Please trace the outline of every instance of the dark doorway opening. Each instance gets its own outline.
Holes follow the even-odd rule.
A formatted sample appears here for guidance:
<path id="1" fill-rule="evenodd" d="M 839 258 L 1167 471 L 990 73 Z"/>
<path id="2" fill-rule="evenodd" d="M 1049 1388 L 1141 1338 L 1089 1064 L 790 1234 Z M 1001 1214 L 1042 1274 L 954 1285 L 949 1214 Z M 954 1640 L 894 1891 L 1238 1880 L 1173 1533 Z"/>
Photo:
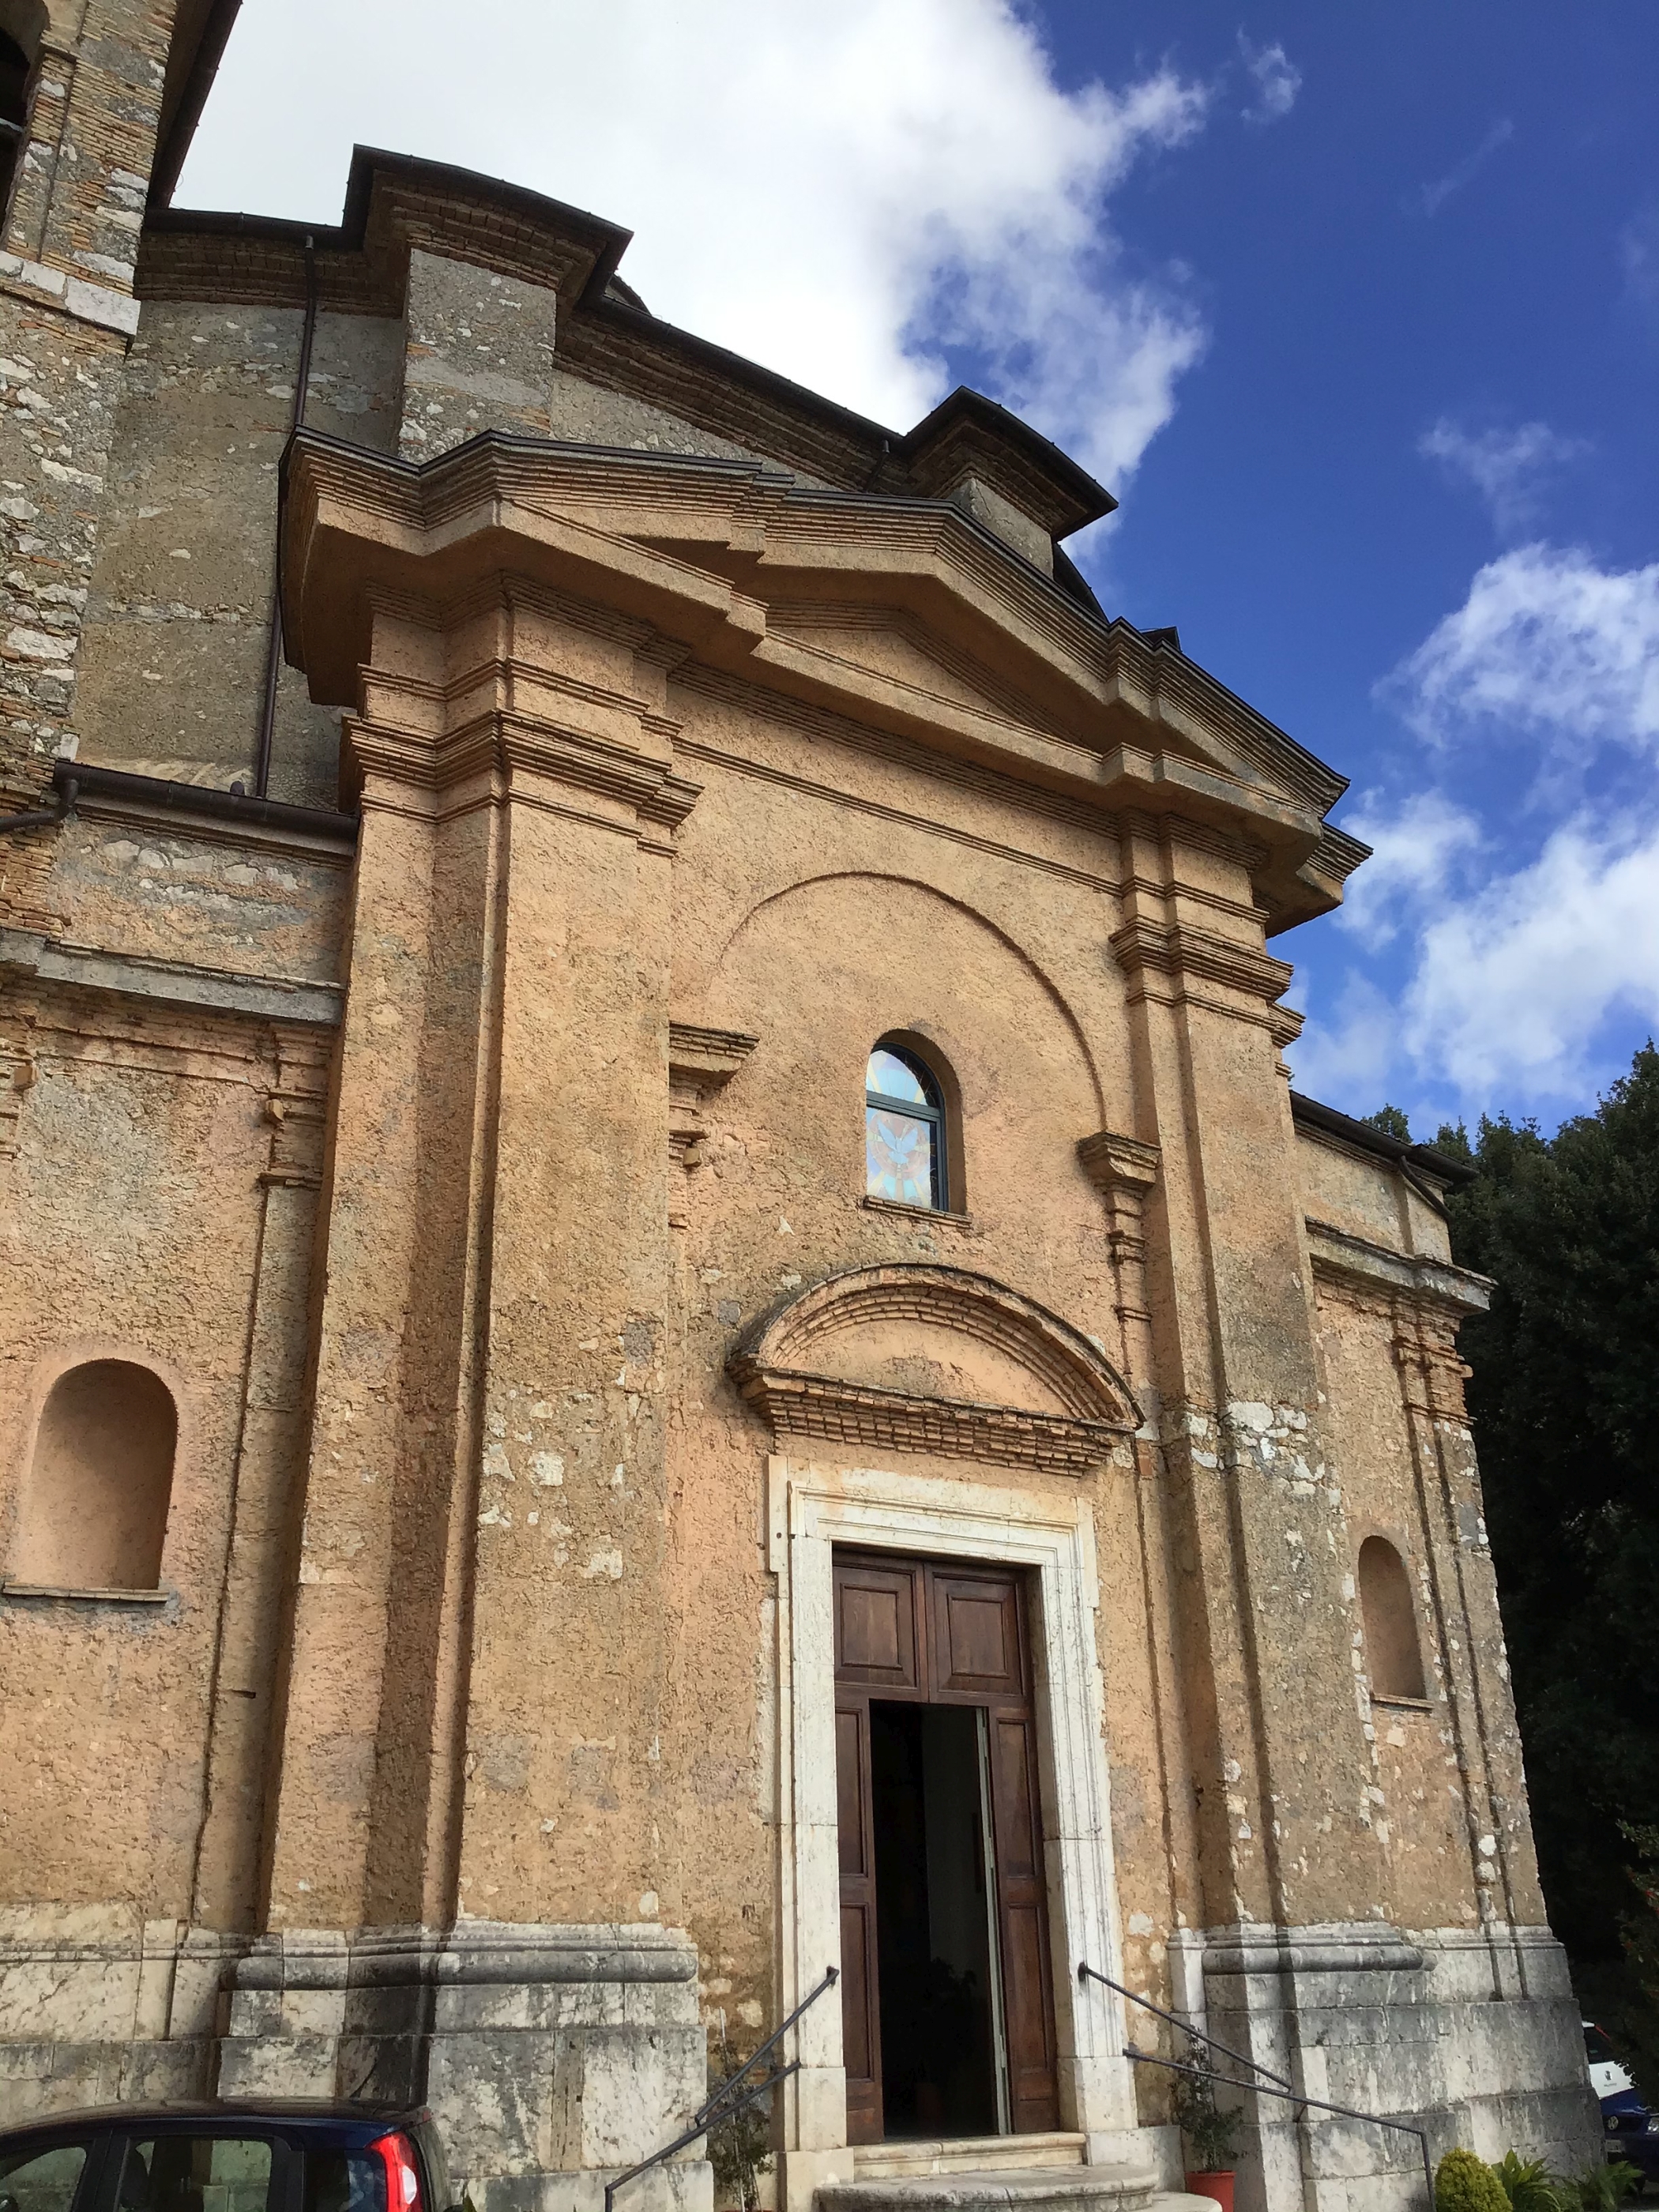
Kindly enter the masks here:
<path id="1" fill-rule="evenodd" d="M 885 2131 L 888 2138 L 992 2135 L 1008 2127 L 994 1942 L 994 1882 L 985 1784 L 984 1709 L 871 1702 L 870 1717 L 883 2092 Z"/>
<path id="2" fill-rule="evenodd" d="M 1060 2125 L 1055 2030 L 1026 1583 L 1017 1571 L 991 1565 L 842 1552 L 834 1554 L 837 1841 L 840 1880 L 842 2030 L 849 2143 L 1045 2132 Z"/>

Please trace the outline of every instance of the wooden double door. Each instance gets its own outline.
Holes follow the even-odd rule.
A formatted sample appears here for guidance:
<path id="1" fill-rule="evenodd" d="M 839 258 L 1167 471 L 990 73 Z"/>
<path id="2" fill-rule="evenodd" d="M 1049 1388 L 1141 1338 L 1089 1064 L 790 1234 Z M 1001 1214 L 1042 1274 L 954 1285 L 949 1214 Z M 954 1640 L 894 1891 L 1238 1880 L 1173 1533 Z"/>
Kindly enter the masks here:
<path id="1" fill-rule="evenodd" d="M 1027 1589 L 1022 1576 L 994 1567 L 836 1550 L 833 1569 L 843 2027 L 849 2142 L 1046 2131 L 1058 2127 L 1054 2017 L 1048 1928 Z"/>

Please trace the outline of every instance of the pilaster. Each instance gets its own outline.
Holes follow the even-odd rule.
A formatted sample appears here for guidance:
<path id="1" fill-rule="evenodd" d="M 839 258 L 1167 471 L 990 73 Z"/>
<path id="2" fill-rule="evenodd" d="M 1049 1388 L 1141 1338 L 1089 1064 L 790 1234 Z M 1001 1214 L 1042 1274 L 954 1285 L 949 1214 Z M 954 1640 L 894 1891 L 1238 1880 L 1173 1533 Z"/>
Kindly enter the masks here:
<path id="1" fill-rule="evenodd" d="M 457 606 L 380 605 L 348 746 L 363 807 L 327 1223 L 328 1266 L 270 1883 L 272 1926 L 445 1922 L 458 1911 L 521 1922 L 651 1919 L 658 1910 L 654 1766 L 663 1674 L 663 1345 L 668 1295 L 666 869 L 673 829 L 696 794 L 672 770 L 663 661 L 650 629 L 504 578 Z"/>
<path id="2" fill-rule="evenodd" d="M 1292 971 L 1267 953 L 1249 887 L 1249 852 L 1241 840 L 1194 823 L 1128 817 L 1125 822 L 1125 919 L 1110 942 L 1124 974 L 1135 1053 L 1138 1137 L 1158 1144 L 1164 1165 L 1150 1210 L 1151 1334 L 1170 1478 L 1187 1696 L 1199 1813 L 1205 1919 L 1310 1923 L 1340 1918 L 1351 1895 L 1376 1893 L 1378 1854 L 1370 1826 L 1364 1741 L 1347 1657 L 1351 1617 L 1341 1498 L 1323 1450 L 1310 1282 L 1287 1099 L 1278 1070 L 1278 1048 L 1295 1023 L 1278 1004 Z"/>

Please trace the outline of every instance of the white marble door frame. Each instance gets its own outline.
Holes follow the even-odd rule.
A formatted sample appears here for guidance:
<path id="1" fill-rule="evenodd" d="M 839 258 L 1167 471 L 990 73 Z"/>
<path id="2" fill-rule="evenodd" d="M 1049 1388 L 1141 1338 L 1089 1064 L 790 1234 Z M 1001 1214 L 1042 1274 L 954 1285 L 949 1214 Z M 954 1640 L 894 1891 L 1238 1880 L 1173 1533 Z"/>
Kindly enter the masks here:
<path id="1" fill-rule="evenodd" d="M 777 1738 L 781 1923 L 780 2011 L 787 2014 L 840 1958 L 831 1553 L 836 1544 L 1022 1566 L 1034 1571 L 1039 1599 L 1032 1627 L 1062 2125 L 1090 2136 L 1091 2156 L 1136 2123 L 1117 2002 L 1096 1988 L 1079 1999 L 1075 1967 L 1084 1958 L 1121 1979 L 1121 1966 L 1095 1617 L 1099 1599 L 1092 1510 L 1088 1498 L 862 1468 L 850 1468 L 771 1455 L 768 1469 L 769 1564 L 777 1578 Z M 848 2177 L 841 2003 L 831 1991 L 804 2015 L 791 2056 L 801 2060 L 783 2104 L 784 2203 L 805 2207 L 817 2184 Z"/>

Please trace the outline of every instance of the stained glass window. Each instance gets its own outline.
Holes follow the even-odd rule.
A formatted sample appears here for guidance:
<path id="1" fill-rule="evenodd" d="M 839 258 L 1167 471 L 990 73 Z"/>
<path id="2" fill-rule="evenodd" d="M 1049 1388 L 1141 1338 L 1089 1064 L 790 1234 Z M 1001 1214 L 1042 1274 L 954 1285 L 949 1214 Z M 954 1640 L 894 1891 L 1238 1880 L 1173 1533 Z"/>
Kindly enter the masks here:
<path id="1" fill-rule="evenodd" d="M 942 1211 L 946 1206 L 944 1109 L 938 1085 L 922 1063 L 914 1054 L 883 1042 L 871 1053 L 866 1071 L 866 1193 L 872 1197 Z"/>

